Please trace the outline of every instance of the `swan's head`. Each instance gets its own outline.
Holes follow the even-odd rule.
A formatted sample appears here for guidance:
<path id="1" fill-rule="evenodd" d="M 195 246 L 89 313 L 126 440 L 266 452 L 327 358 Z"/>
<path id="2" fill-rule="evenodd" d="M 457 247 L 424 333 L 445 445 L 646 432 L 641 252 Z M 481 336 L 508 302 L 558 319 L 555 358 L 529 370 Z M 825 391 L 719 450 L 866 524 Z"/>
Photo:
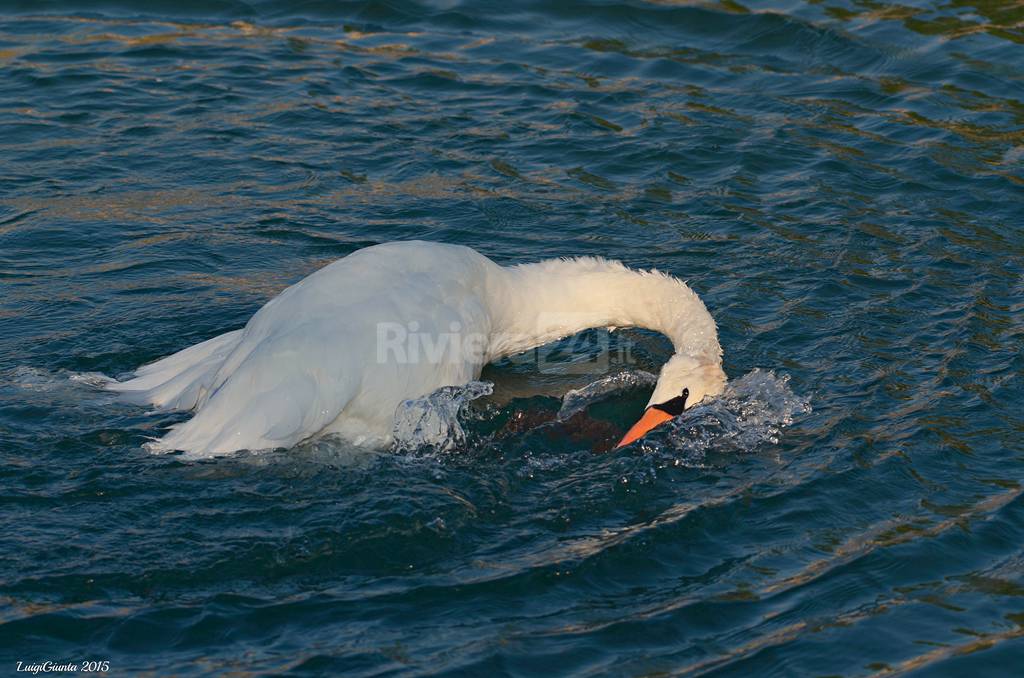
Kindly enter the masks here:
<path id="1" fill-rule="evenodd" d="M 653 394 L 641 419 L 631 428 L 617 445 L 619 447 L 629 444 L 642 437 L 652 429 L 678 415 L 707 398 L 715 397 L 723 392 L 727 378 L 718 361 L 704 362 L 692 357 L 676 354 L 663 367 Z"/>

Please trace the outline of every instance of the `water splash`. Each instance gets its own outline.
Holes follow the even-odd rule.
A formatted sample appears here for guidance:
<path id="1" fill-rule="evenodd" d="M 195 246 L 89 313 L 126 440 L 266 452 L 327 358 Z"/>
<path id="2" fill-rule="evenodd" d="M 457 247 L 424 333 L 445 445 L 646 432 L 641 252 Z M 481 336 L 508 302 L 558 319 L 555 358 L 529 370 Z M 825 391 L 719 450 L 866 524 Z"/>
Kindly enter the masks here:
<path id="1" fill-rule="evenodd" d="M 687 411 L 667 425 L 655 429 L 633 449 L 671 459 L 674 464 L 702 465 L 707 453 L 748 453 L 765 444 L 778 444 L 782 430 L 792 424 L 797 417 L 811 411 L 809 399 L 795 393 L 789 386 L 789 376 L 756 369 L 729 383 L 722 395 Z M 467 447 L 467 434 L 464 425 L 468 420 L 467 404 L 493 392 L 493 384 L 486 382 L 472 382 L 462 387 L 444 387 L 425 397 L 406 401 L 396 411 L 393 451 L 407 453 L 416 451 L 447 452 Z M 594 404 L 632 389 L 653 386 L 657 377 L 644 371 L 624 371 L 567 392 L 555 420 L 562 424 Z M 487 420 L 500 412 L 492 409 L 477 413 Z"/>
<path id="2" fill-rule="evenodd" d="M 629 370 L 605 377 L 578 389 L 573 389 L 567 392 L 563 398 L 562 405 L 556 417 L 558 421 L 565 421 L 594 403 L 605 399 L 609 396 L 625 390 L 644 387 L 653 387 L 657 381 L 657 377 L 649 372 L 638 370 Z"/>
<path id="3" fill-rule="evenodd" d="M 70 373 L 68 377 L 70 381 L 90 387 L 94 389 L 104 389 L 109 384 L 116 383 L 116 380 L 99 372 L 86 372 L 84 373 Z"/>
<path id="4" fill-rule="evenodd" d="M 437 452 L 448 452 L 464 444 L 466 435 L 459 418 L 469 402 L 493 392 L 493 383 L 475 381 L 462 386 L 443 387 L 424 397 L 405 401 L 397 408 L 393 433 L 393 449 L 401 453 L 427 449 Z"/>
<path id="5" fill-rule="evenodd" d="M 70 394 L 74 396 L 77 387 L 83 386 L 95 391 L 102 391 L 105 385 L 114 381 L 109 377 L 98 372 L 74 372 L 62 369 L 53 371 L 31 366 L 19 366 L 7 373 L 5 381 L 9 381 L 11 385 L 21 390 L 42 393 Z"/>
<path id="6" fill-rule="evenodd" d="M 810 399 L 795 393 L 789 386 L 790 376 L 756 368 L 741 378 L 729 382 L 723 394 L 716 398 L 686 411 L 667 425 L 656 429 L 638 445 L 646 452 L 665 453 L 691 461 L 702 460 L 707 452 L 730 453 L 748 453 L 765 444 L 778 444 L 781 431 L 791 425 L 798 416 L 811 413 Z"/>

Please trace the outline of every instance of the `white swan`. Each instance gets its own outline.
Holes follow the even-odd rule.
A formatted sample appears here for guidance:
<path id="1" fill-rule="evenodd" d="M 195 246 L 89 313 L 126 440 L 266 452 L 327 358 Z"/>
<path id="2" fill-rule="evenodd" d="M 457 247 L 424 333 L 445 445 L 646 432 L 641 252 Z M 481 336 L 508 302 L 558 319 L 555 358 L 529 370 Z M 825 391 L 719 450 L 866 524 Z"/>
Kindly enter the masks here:
<path id="1" fill-rule="evenodd" d="M 288 447 L 317 434 L 337 433 L 358 445 L 383 446 L 390 442 L 396 409 L 403 400 L 426 395 L 443 386 L 461 385 L 477 378 L 486 362 L 522 352 L 592 327 L 641 327 L 664 333 L 677 351 L 663 367 L 644 416 L 622 440 L 623 445 L 705 397 L 721 394 L 726 380 L 714 321 L 697 295 L 680 280 L 661 273 L 631 270 L 617 262 L 590 257 L 502 267 L 468 247 L 416 241 L 383 244 L 360 250 L 317 271 L 268 301 L 243 328 L 211 339 L 138 369 L 132 379 L 107 386 L 135 400 L 168 410 L 196 410 L 193 418 L 172 428 L 156 445 L 161 450 L 182 450 L 194 456 L 209 456 L 241 449 Z"/>

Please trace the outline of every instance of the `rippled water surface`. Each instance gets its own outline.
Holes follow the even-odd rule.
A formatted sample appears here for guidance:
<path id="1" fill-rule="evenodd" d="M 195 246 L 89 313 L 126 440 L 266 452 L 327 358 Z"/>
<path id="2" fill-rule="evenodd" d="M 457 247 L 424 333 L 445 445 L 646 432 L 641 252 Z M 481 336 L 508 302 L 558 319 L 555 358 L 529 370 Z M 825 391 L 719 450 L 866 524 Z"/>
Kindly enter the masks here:
<path id="1" fill-rule="evenodd" d="M 854 675 L 920 671 L 937 675 L 1009 675 L 1024 663 L 1024 395 L 1021 384 L 1024 327 L 1024 6 L 998 0 L 627 2 L 380 2 L 0 0 L 0 667 L 6 675 L 17 662 L 108 660 L 114 673 L 357 675 L 662 675 Z M 688 279 L 718 319 L 731 384 L 727 395 L 627 449 L 601 455 L 640 413 L 669 344 L 646 332 L 592 333 L 555 347 L 544 370 L 531 360 L 508 360 L 487 369 L 479 386 L 410 406 L 405 430 L 452 426 L 453 444 L 367 457 L 326 439 L 291 450 L 199 462 L 148 453 L 142 445 L 183 415 L 151 415 L 90 388 L 88 373 L 116 374 L 243 324 L 264 301 L 325 263 L 372 243 L 414 238 L 469 244 L 502 264 L 571 255 L 604 255 Z M 605 373 L 569 368 L 595 357 Z"/>

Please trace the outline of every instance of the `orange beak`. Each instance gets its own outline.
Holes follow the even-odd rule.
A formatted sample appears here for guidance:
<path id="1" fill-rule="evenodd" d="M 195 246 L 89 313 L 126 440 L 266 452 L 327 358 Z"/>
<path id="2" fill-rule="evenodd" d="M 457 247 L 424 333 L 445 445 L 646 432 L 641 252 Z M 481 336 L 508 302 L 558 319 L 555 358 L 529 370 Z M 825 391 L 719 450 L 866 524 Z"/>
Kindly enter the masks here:
<path id="1" fill-rule="evenodd" d="M 617 445 L 616 447 L 621 447 L 629 444 L 641 438 L 645 435 L 652 429 L 661 424 L 672 419 L 674 416 L 654 407 L 649 407 L 642 416 L 624 436 Z"/>

